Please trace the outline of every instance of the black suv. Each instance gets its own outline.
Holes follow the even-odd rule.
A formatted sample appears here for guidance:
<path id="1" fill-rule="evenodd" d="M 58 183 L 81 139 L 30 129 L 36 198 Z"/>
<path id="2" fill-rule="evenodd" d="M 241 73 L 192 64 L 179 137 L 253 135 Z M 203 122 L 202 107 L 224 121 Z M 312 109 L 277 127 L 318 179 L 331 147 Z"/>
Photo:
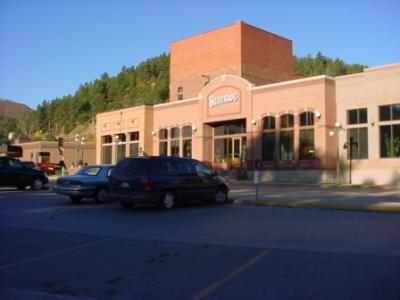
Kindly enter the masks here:
<path id="1" fill-rule="evenodd" d="M 130 208 L 136 203 L 147 203 L 158 204 L 164 209 L 170 209 L 174 207 L 177 202 L 187 202 L 194 199 L 211 199 L 218 204 L 224 203 L 227 199 L 228 193 L 228 185 L 227 181 L 208 168 L 205 164 L 193 159 L 177 157 L 169 157 L 161 156 L 159 157 L 148 157 L 126 158 L 119 161 L 113 170 L 109 178 L 108 187 L 108 198 L 111 200 L 118 200 L 124 208 Z"/>
<path id="2" fill-rule="evenodd" d="M 22 162 L 16 159 L 7 157 L 0 157 L 0 186 L 12 187 L 16 187 L 22 190 L 29 186 L 34 190 L 39 190 L 43 188 L 46 183 L 47 185 L 48 179 L 46 175 L 45 175 L 43 171 L 25 166 Z"/>

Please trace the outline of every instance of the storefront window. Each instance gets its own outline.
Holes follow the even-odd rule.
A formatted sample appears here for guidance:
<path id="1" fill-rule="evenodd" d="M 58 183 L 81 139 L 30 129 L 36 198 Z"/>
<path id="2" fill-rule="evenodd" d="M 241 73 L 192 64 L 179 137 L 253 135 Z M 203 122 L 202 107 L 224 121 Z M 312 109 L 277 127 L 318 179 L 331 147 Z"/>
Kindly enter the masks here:
<path id="1" fill-rule="evenodd" d="M 290 128 L 294 126 L 294 116 L 291 114 L 285 114 L 280 117 L 280 128 Z"/>
<path id="2" fill-rule="evenodd" d="M 159 132 L 159 138 L 160 140 L 165 139 L 169 138 L 168 137 L 168 130 L 166 129 L 160 129 Z"/>
<path id="3" fill-rule="evenodd" d="M 362 127 L 360 128 L 352 128 L 348 129 L 348 140 L 349 142 L 351 137 L 352 138 L 354 142 L 358 143 L 354 145 L 352 147 L 352 158 L 355 159 L 367 159 L 368 157 L 368 128 L 366 127 Z M 350 158 L 350 149 L 348 149 L 348 158 Z"/>
<path id="4" fill-rule="evenodd" d="M 182 135 L 183 141 L 182 139 L 183 149 L 183 157 L 187 157 L 191 158 L 192 156 L 192 127 L 190 126 L 186 126 L 182 128 Z"/>
<path id="5" fill-rule="evenodd" d="M 172 140 L 171 143 L 171 156 L 179 156 L 179 140 Z"/>
<path id="6" fill-rule="evenodd" d="M 190 139 L 187 139 L 183 140 L 183 157 L 187 157 L 191 158 L 192 156 L 192 140 Z"/>
<path id="7" fill-rule="evenodd" d="M 167 142 L 168 136 L 168 130 L 166 129 L 160 129 L 159 132 L 159 140 L 160 138 L 159 147 L 159 155 L 162 156 L 167 156 L 168 154 L 168 140 Z"/>
<path id="8" fill-rule="evenodd" d="M 171 139 L 178 139 L 179 137 L 179 128 L 177 127 L 173 127 L 175 128 L 171 128 Z"/>
<path id="9" fill-rule="evenodd" d="M 224 139 L 217 139 L 215 140 L 214 141 L 214 162 L 218 163 L 222 163 L 225 162 L 226 152 L 226 140 Z"/>
<path id="10" fill-rule="evenodd" d="M 168 152 L 168 142 L 164 141 L 166 142 L 160 142 L 159 145 L 159 155 L 162 156 L 166 156 L 168 155 L 167 150 Z"/>
<path id="11" fill-rule="evenodd" d="M 131 157 L 135 157 L 139 156 L 139 143 L 131 143 L 129 146 L 129 156 Z"/>
<path id="12" fill-rule="evenodd" d="M 123 133 L 115 135 L 115 140 L 120 140 L 118 141 L 125 142 L 126 140 L 126 134 Z"/>
<path id="13" fill-rule="evenodd" d="M 294 160 L 294 132 L 292 131 L 281 131 L 280 134 L 280 159 L 283 160 Z"/>
<path id="14" fill-rule="evenodd" d="M 382 158 L 389 158 L 400 157 L 400 124 L 394 124 L 392 125 L 380 126 L 380 153 Z"/>
<path id="15" fill-rule="evenodd" d="M 347 112 L 347 124 L 351 125 L 354 124 L 363 124 L 367 123 L 367 108 L 363 108 L 359 109 L 355 109 L 349 110 Z"/>
<path id="16" fill-rule="evenodd" d="M 235 120 L 237 121 L 223 122 L 225 123 L 215 124 L 214 127 L 214 134 L 215 136 L 226 135 L 241 134 L 246 133 L 246 127 L 245 120 Z"/>
<path id="17" fill-rule="evenodd" d="M 111 164 L 112 162 L 112 146 L 110 145 L 108 146 L 102 146 L 102 156 L 101 154 L 102 159 L 102 163 L 107 164 Z"/>
<path id="18" fill-rule="evenodd" d="M 294 152 L 294 131 L 289 129 L 294 127 L 294 116 L 291 114 L 285 114 L 280 117 L 280 128 L 285 130 L 281 130 L 280 135 L 280 160 L 294 160 L 295 157 Z"/>
<path id="19" fill-rule="evenodd" d="M 180 131 L 178 127 L 173 127 L 175 128 L 171 128 L 170 132 L 171 142 L 171 152 L 170 150 L 171 156 L 179 156 L 179 133 Z"/>
<path id="20" fill-rule="evenodd" d="M 300 130 L 300 140 L 299 159 L 304 160 L 308 160 L 313 159 L 315 158 L 314 141 L 314 129 L 304 129 Z"/>
<path id="21" fill-rule="evenodd" d="M 312 112 L 304 112 L 300 114 L 300 126 L 313 126 L 314 124 L 314 113 Z"/>
<path id="22" fill-rule="evenodd" d="M 112 136 L 110 135 L 106 135 L 101 137 L 102 144 L 107 144 L 112 143 Z"/>
<path id="23" fill-rule="evenodd" d="M 262 155 L 262 159 L 266 161 L 270 161 L 275 160 L 275 132 L 264 132 L 262 135 L 262 148 L 263 150 Z"/>
<path id="24" fill-rule="evenodd" d="M 275 117 L 270 116 L 266 116 L 268 117 L 263 118 L 263 124 L 262 145 L 262 159 L 265 161 L 270 161 L 275 160 L 276 147 L 275 138 L 276 137 L 275 130 Z"/>
<path id="25" fill-rule="evenodd" d="M 129 137 L 130 141 L 138 141 L 139 139 L 139 132 L 137 131 L 135 132 L 133 132 L 129 133 Z"/>
<path id="26" fill-rule="evenodd" d="M 122 159 L 126 157 L 126 145 L 124 144 L 119 144 L 121 145 L 117 145 L 117 153 L 116 153 L 117 155 L 116 160 L 117 162 Z"/>
<path id="27" fill-rule="evenodd" d="M 299 133 L 299 160 L 310 160 L 315 158 L 314 132 L 314 112 L 304 112 L 300 114 L 300 125 L 301 129 Z"/>
<path id="28" fill-rule="evenodd" d="M 380 106 L 379 109 L 379 113 L 380 121 L 389 121 L 400 120 L 400 104 L 391 104 L 393 105 L 388 105 Z"/>

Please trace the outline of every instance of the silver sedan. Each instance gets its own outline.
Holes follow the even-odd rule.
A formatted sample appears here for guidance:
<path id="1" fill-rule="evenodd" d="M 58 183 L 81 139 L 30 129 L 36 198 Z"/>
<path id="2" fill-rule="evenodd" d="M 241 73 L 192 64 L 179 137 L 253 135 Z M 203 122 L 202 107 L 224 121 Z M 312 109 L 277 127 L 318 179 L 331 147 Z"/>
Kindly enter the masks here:
<path id="1" fill-rule="evenodd" d="M 100 165 L 91 165 L 82 167 L 76 174 L 68 176 L 63 176 L 57 179 L 55 186 L 52 189 L 55 193 L 69 196 L 70 199 L 74 202 L 80 202 L 84 198 L 93 198 L 98 203 L 103 203 L 107 201 L 107 188 L 108 178 L 114 165 L 102 164 Z"/>

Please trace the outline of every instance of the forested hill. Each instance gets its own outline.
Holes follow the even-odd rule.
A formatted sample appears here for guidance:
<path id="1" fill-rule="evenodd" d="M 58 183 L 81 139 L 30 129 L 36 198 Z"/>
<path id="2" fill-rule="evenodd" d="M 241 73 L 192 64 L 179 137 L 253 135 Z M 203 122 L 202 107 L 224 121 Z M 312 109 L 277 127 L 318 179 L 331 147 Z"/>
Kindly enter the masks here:
<path id="1" fill-rule="evenodd" d="M 164 54 L 147 60 L 134 67 L 123 67 L 118 75 L 110 76 L 106 73 L 102 74 L 100 78 L 88 83 L 82 84 L 74 94 L 50 100 L 43 101 L 33 113 L 27 113 L 20 127 L 14 130 L 32 136 L 36 139 L 53 139 L 57 136 L 69 133 L 78 125 L 87 123 L 99 112 L 145 104 L 155 104 L 165 102 L 169 97 L 169 54 Z M 314 57 L 310 56 L 304 57 L 293 56 L 295 72 L 307 76 L 326 74 L 332 76 L 349 74 L 362 71 L 364 66 L 344 63 L 340 58 L 333 60 L 319 53 Z"/>
<path id="2" fill-rule="evenodd" d="M 330 58 L 325 56 L 319 51 L 315 57 L 315 58 L 310 55 L 303 57 L 293 56 L 293 64 L 295 73 L 300 74 L 306 76 L 326 75 L 333 76 L 338 76 L 351 74 L 355 73 L 362 72 L 367 66 L 359 64 L 347 64 L 342 60 L 338 58 L 334 60 Z"/>

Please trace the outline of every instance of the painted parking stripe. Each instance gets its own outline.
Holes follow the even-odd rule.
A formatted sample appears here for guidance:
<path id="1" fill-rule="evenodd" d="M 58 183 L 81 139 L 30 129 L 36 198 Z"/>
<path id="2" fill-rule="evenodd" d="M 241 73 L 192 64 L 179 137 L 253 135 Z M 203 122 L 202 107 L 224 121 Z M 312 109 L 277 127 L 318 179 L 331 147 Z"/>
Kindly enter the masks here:
<path id="1" fill-rule="evenodd" d="M 42 260 L 48 258 L 49 258 L 70 252 L 86 248 L 103 243 L 110 241 L 116 238 L 112 237 L 109 237 L 111 238 L 107 238 L 88 243 L 87 243 L 77 246 L 65 249 L 40 256 L 27 259 L 17 262 L 0 266 L 0 271 L 5 269 L 22 265 Z"/>
<path id="2" fill-rule="evenodd" d="M 196 295 L 193 297 L 189 299 L 191 300 L 197 300 L 201 299 L 205 297 L 234 278 L 235 277 L 256 263 L 263 258 L 271 253 L 273 247 L 262 251 L 242 265 L 232 271 L 225 276 L 223 277 L 213 284 L 207 287 L 201 291 Z"/>

